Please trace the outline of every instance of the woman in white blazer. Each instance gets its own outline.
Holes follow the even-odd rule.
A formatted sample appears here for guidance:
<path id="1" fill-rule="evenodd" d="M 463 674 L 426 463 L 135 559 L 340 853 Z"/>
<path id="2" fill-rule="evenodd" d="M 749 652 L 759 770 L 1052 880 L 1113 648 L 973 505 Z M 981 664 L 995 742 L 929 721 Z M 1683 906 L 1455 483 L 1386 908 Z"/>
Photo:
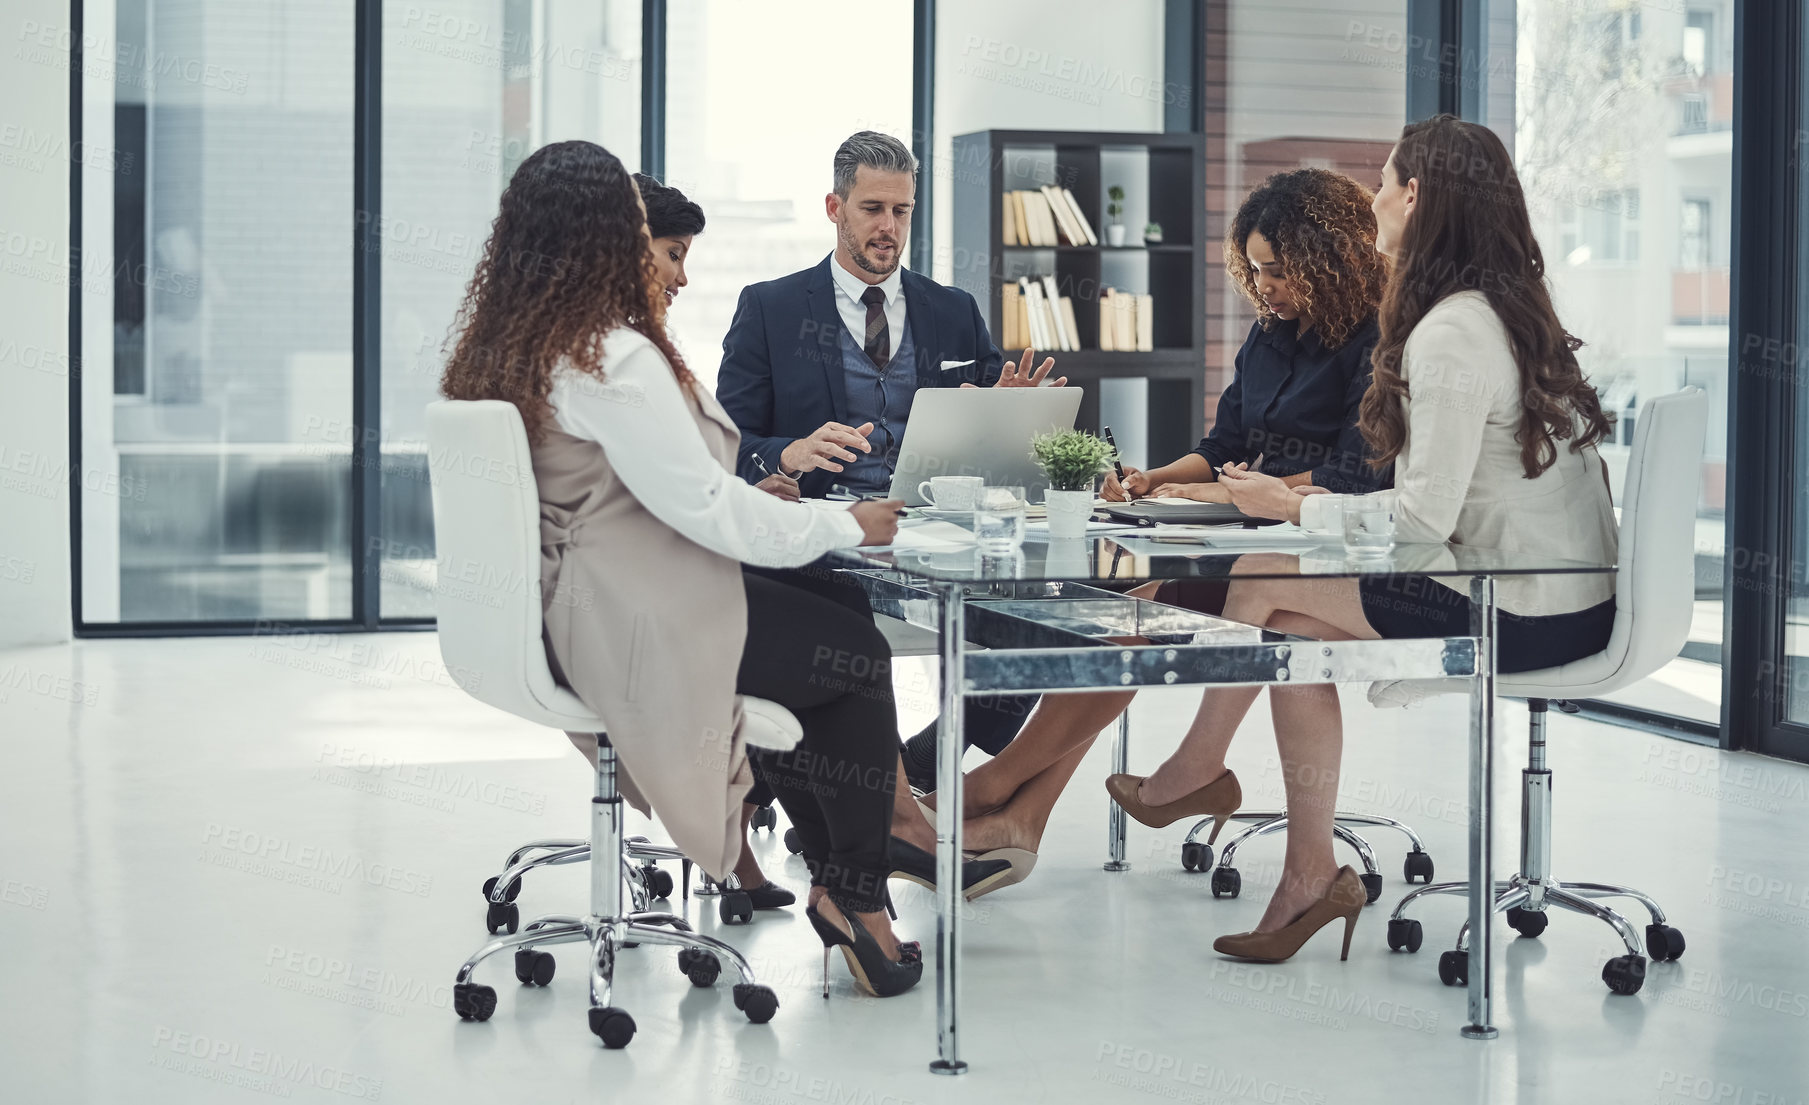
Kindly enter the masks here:
<path id="1" fill-rule="evenodd" d="M 1384 170 L 1374 202 L 1378 249 L 1395 259 L 1380 315 L 1380 333 L 1359 425 L 1376 465 L 1395 464 L 1398 540 L 1509 549 L 1535 559 L 1615 560 L 1617 529 L 1602 461 L 1595 447 L 1612 428 L 1574 355 L 1581 342 L 1566 332 L 1554 312 L 1520 184 L 1506 149 L 1489 129 L 1445 115 L 1406 127 Z M 1216 950 L 1266 962 L 1286 959 L 1322 925 L 1344 918 L 1347 938 L 1366 898 L 1353 869 L 1337 867 L 1331 846 L 1343 732 L 1335 685 L 1272 686 L 1271 704 L 1291 820 L 1283 875 L 1256 930 L 1218 939 Z M 1327 640 L 1467 635 L 1470 600 L 1443 581 L 1421 576 L 1373 580 L 1234 580 L 1223 613 L 1234 620 Z M 1604 649 L 1615 616 L 1611 577 L 1593 574 L 1519 577 L 1499 582 L 1499 670 L 1510 673 L 1565 663 Z M 1213 688 L 1177 752 L 1149 777 L 1113 776 L 1107 789 L 1141 821 L 1165 825 L 1192 811 L 1225 773 L 1224 750 L 1259 689 Z M 1313 488 L 1289 488 L 1275 478 L 1230 467 L 1223 473 L 1233 502 L 1252 514 L 1299 521 Z"/>

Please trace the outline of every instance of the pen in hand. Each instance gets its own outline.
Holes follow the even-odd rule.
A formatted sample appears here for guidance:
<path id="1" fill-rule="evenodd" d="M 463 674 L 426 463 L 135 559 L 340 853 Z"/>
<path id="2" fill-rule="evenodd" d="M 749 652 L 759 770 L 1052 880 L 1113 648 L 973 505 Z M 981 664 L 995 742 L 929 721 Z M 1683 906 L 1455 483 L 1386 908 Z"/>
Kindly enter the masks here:
<path id="1" fill-rule="evenodd" d="M 1116 476 L 1122 485 L 1125 478 L 1125 473 L 1114 437 L 1108 426 L 1102 426 L 1102 435 L 1107 444 L 1113 448 L 1113 465 Z"/>

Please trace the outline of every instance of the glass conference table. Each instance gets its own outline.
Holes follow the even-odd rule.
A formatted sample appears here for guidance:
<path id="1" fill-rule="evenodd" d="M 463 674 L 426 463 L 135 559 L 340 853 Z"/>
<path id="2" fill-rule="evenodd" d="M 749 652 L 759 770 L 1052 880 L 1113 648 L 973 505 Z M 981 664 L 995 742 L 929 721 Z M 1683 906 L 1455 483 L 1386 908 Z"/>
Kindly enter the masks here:
<path id="1" fill-rule="evenodd" d="M 1159 527 L 1134 533 L 1041 543 L 1031 540 L 1011 557 L 980 557 L 973 547 L 847 549 L 830 554 L 825 563 L 858 577 L 876 611 L 935 632 L 939 637 L 941 710 L 938 751 L 936 942 L 938 1055 L 930 1069 L 947 1075 L 966 1072 L 960 1049 L 961 929 L 958 868 L 961 843 L 964 696 L 1174 685 L 1264 685 L 1456 678 L 1470 680 L 1468 1022 L 1459 1031 L 1468 1038 L 1492 1039 L 1492 807 L 1496 613 L 1495 581 L 1504 576 L 1613 572 L 1616 567 L 1461 546 L 1400 544 L 1386 558 L 1348 559 L 1341 545 L 1316 546 L 1278 529 L 1232 528 L 1189 541 L 1175 541 Z M 1323 642 L 1261 629 L 1120 593 L 1142 582 L 1181 579 L 1281 578 L 1350 579 L 1426 574 L 1467 590 L 1474 606 L 1470 636 L 1448 638 Z M 1108 820 L 1109 870 L 1124 870 L 1125 814 L 1113 803 Z M 1126 722 L 1121 717 L 1113 770 L 1126 771 Z M 1112 643 L 1129 637 L 1147 644 Z"/>

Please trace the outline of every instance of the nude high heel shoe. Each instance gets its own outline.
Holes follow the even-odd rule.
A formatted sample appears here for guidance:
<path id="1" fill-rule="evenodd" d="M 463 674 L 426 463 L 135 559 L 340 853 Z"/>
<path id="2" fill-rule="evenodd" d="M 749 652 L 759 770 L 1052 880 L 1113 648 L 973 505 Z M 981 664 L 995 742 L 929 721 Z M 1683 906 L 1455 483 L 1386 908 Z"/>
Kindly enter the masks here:
<path id="1" fill-rule="evenodd" d="M 1215 822 L 1207 841 L 1208 845 L 1214 843 L 1221 830 L 1241 805 L 1242 797 L 1240 785 L 1233 771 L 1227 770 L 1222 776 L 1210 783 L 1172 802 L 1155 806 L 1147 805 L 1138 798 L 1138 790 L 1144 777 L 1127 774 L 1113 774 L 1106 779 L 1105 786 L 1113 800 L 1132 817 L 1144 825 L 1154 828 L 1161 828 L 1188 816 L 1211 816 Z"/>
<path id="2" fill-rule="evenodd" d="M 1326 925 L 1341 918 L 1345 921 L 1344 939 L 1340 959 L 1347 960 L 1355 923 L 1367 901 L 1366 891 L 1356 871 L 1348 865 L 1342 867 L 1321 898 L 1290 924 L 1273 932 L 1249 932 L 1223 936 L 1214 941 L 1213 949 L 1223 954 L 1261 962 L 1282 962 L 1295 954 L 1313 934 Z"/>

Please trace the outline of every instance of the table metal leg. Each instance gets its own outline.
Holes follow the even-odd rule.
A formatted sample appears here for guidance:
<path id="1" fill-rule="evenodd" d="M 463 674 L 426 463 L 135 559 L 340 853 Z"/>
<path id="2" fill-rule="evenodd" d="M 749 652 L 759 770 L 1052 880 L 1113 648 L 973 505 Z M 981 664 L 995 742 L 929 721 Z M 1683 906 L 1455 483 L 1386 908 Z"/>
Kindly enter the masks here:
<path id="1" fill-rule="evenodd" d="M 960 814 L 964 806 L 962 765 L 964 712 L 964 592 L 960 583 L 940 583 L 936 585 L 940 608 L 941 686 L 941 713 L 938 725 L 937 774 L 937 867 L 937 996 L 938 1058 L 929 1065 L 933 1074 L 956 1075 L 967 1073 L 967 1064 L 959 1058 L 959 996 L 962 821 Z"/>
<path id="2" fill-rule="evenodd" d="M 1122 872 L 1130 869 L 1131 865 L 1126 859 L 1127 816 L 1123 808 L 1113 801 L 1108 800 L 1106 804 L 1108 811 L 1108 860 L 1103 866 L 1104 870 L 1112 872 Z M 1128 729 L 1129 711 L 1128 707 L 1120 716 L 1113 748 L 1113 761 L 1112 774 L 1128 773 Z"/>
<path id="3" fill-rule="evenodd" d="M 1462 1037 L 1489 1040 L 1499 1035 L 1492 1023 L 1492 974 L 1494 885 L 1492 855 L 1493 744 L 1497 630 L 1494 578 L 1478 575 L 1471 580 L 1472 632 L 1478 639 L 1477 672 L 1471 688 L 1471 740 L 1469 754 L 1469 896 L 1468 1023 L 1460 1029 Z"/>

